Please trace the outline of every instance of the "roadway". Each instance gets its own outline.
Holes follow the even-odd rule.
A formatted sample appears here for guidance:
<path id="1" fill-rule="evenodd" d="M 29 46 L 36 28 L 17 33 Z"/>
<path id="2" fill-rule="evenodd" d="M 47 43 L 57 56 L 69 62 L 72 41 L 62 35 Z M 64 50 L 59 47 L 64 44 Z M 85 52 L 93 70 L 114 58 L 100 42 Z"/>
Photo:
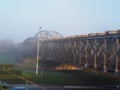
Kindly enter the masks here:
<path id="1" fill-rule="evenodd" d="M 102 87 L 98 86 L 99 87 L 95 86 L 71 86 L 67 85 L 69 86 L 47 86 L 33 87 L 34 86 L 27 87 L 27 90 L 120 90 L 120 86 L 115 85 L 111 86 L 100 86 Z M 12 89 L 7 89 L 10 90 Z M 22 90 L 24 90 L 23 88 Z M 20 88 L 20 90 L 21 90 L 21 89 Z M 25 90 L 26 90 L 26 89 L 25 88 Z"/>

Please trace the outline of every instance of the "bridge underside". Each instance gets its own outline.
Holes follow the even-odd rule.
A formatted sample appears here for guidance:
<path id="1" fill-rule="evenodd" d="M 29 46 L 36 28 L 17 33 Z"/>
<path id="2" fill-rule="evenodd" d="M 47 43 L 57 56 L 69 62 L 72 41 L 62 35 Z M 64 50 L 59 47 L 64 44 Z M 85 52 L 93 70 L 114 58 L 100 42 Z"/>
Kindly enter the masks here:
<path id="1" fill-rule="evenodd" d="M 40 65 L 39 70 L 41 70 L 41 69 L 49 71 L 50 70 L 78 70 L 80 68 L 72 65 L 66 64 L 59 62 L 58 62 L 51 60 L 41 60 L 39 63 L 39 67 Z"/>

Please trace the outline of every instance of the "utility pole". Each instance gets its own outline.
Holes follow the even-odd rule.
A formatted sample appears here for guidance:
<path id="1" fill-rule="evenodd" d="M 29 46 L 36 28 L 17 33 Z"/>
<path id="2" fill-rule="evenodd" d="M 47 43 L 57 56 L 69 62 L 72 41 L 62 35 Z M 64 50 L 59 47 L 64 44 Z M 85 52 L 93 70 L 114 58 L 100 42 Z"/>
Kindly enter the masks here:
<path id="1" fill-rule="evenodd" d="M 39 52 L 40 54 L 39 50 L 40 46 L 39 39 L 39 33 L 38 31 L 37 40 L 37 57 L 36 70 L 36 76 L 38 74 L 39 64 Z M 39 27 L 39 31 L 41 28 L 42 27 Z"/>

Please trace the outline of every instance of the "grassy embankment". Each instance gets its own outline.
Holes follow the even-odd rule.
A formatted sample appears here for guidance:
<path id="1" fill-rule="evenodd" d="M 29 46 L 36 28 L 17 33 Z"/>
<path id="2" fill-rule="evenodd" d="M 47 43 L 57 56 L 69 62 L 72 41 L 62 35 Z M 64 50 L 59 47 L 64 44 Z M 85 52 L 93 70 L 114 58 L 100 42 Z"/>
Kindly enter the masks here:
<path id="1" fill-rule="evenodd" d="M 120 83 L 118 80 L 115 80 L 106 76 L 102 75 L 99 75 L 95 73 L 92 73 L 88 72 L 90 73 L 83 71 L 61 71 L 57 72 L 42 72 L 42 74 L 40 73 L 36 76 L 35 74 L 27 73 L 23 73 L 23 76 L 31 80 L 32 81 L 36 82 L 37 83 L 52 83 L 59 84 L 57 83 L 72 84 L 87 85 L 111 85 Z"/>
<path id="2" fill-rule="evenodd" d="M 99 74 L 88 72 L 90 73 L 83 71 L 55 71 L 53 72 L 44 72 L 40 73 L 37 75 L 35 75 L 35 73 L 26 72 L 16 73 L 19 75 L 29 80 L 39 84 L 43 83 L 44 84 L 52 83 L 57 84 L 62 84 L 60 83 L 67 84 L 72 84 L 87 85 L 111 85 L 120 83 L 120 81 L 116 80 L 115 80 L 104 75 L 97 75 Z M 6 73 L 0 73 L 0 79 L 3 80 L 4 80 L 9 83 L 25 83 L 25 81 L 24 81 Z"/>

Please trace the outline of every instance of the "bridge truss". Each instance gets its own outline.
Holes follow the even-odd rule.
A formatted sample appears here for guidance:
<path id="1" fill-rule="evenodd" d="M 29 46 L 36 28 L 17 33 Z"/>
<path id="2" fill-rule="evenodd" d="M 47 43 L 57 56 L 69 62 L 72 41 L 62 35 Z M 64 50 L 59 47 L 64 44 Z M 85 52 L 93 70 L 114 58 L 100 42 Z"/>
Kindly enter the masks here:
<path id="1" fill-rule="evenodd" d="M 117 74 L 119 74 L 120 66 L 120 30 L 116 30 L 118 31 L 108 31 L 104 33 L 92 33 L 92 34 L 76 36 L 64 38 L 53 40 L 48 40 L 43 43 L 42 42 L 41 49 L 41 56 L 40 54 L 41 60 L 51 60 L 56 62 L 60 62 L 61 63 L 78 67 L 82 67 L 91 68 L 97 69 L 105 72 L 109 72 Z"/>

